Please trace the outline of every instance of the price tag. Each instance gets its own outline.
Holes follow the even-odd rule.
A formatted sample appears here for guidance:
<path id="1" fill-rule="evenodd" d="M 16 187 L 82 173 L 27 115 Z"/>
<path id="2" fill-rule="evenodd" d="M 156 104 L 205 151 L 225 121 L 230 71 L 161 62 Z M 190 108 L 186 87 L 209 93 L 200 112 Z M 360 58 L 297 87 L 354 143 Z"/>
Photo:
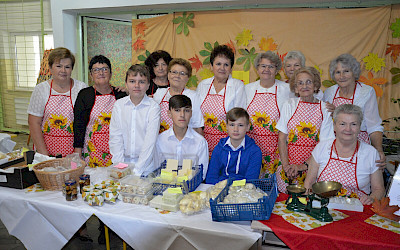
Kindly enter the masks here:
<path id="1" fill-rule="evenodd" d="M 71 162 L 71 169 L 77 169 L 77 163 L 72 161 Z"/>
<path id="2" fill-rule="evenodd" d="M 168 193 L 182 194 L 182 189 L 178 187 L 179 188 L 168 188 Z"/>
<path id="3" fill-rule="evenodd" d="M 188 177 L 186 176 L 182 176 L 178 177 L 177 181 L 180 182 L 187 181 L 188 179 Z"/>
<path id="4" fill-rule="evenodd" d="M 161 172 L 160 177 L 164 179 L 167 178 L 173 178 L 173 174 L 172 173 L 165 170 L 161 170 Z"/>
<path id="5" fill-rule="evenodd" d="M 118 163 L 118 164 L 113 167 L 120 169 L 123 169 L 128 167 L 128 164 L 122 163 Z"/>
<path id="6" fill-rule="evenodd" d="M 232 186 L 244 186 L 246 183 L 246 179 L 241 179 L 243 180 L 239 180 L 233 181 Z"/>

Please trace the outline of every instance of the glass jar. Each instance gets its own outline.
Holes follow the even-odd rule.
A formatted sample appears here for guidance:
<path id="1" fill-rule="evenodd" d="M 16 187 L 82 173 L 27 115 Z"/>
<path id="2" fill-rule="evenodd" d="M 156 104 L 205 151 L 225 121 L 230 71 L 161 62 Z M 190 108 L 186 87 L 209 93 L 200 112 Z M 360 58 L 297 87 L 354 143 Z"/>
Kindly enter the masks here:
<path id="1" fill-rule="evenodd" d="M 85 186 L 91 185 L 90 184 L 90 175 L 88 174 L 82 174 L 79 178 L 80 194 L 82 194 L 83 188 Z"/>
<path id="2" fill-rule="evenodd" d="M 65 181 L 65 196 L 67 201 L 72 201 L 77 200 L 77 184 L 75 180 L 69 180 Z"/>
<path id="3" fill-rule="evenodd" d="M 104 203 L 103 191 L 101 190 L 96 190 L 96 189 L 89 193 L 86 200 L 88 203 L 88 205 L 93 206 L 102 206 Z"/>

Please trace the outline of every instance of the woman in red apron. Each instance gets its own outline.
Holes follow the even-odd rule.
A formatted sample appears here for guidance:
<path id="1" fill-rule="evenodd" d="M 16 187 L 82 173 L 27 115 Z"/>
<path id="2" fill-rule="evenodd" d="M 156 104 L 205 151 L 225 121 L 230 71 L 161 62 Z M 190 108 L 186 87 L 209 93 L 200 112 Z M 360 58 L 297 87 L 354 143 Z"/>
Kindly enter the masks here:
<path id="1" fill-rule="evenodd" d="M 279 56 L 270 51 L 258 55 L 255 60 L 255 64 L 260 80 L 246 85 L 245 87 L 248 104 L 247 110 L 251 118 L 252 124 L 248 135 L 255 140 L 256 144 L 260 147 L 263 155 L 262 169 L 260 174 L 260 178 L 264 178 L 271 174 L 275 173 L 277 168 L 280 164 L 278 150 L 278 132 L 276 125 L 280 116 L 280 111 L 279 107 L 282 106 L 283 102 L 289 98 L 290 89 L 286 83 L 275 79 L 276 74 L 280 71 L 281 65 L 281 60 Z M 278 98 L 280 102 L 278 106 Z"/>
<path id="2" fill-rule="evenodd" d="M 291 98 L 284 106 L 282 116 L 278 123 L 277 127 L 280 131 L 278 140 L 279 154 L 281 159 L 282 165 L 278 166 L 278 173 L 277 178 L 278 188 L 280 192 L 286 192 L 286 186 L 292 183 L 303 184 L 306 175 L 306 171 L 297 170 L 297 165 L 301 164 L 310 157 L 312 151 L 317 144 L 322 139 L 334 138 L 333 129 L 331 116 L 327 110 L 324 103 L 315 98 L 313 94 L 319 90 L 321 83 L 318 71 L 311 67 L 307 67 L 296 71 L 294 77 L 291 78 L 290 85 L 293 92 L 300 96 L 300 98 Z M 293 171 L 298 173 L 294 176 L 290 176 Z"/>
<path id="3" fill-rule="evenodd" d="M 89 68 L 94 85 L 85 89 L 80 92 L 76 102 L 75 111 L 75 140 L 74 142 L 75 152 L 82 153 L 87 164 L 91 167 L 106 167 L 112 164 L 111 159 L 112 157 L 109 150 L 109 128 L 113 106 L 116 100 L 125 96 L 126 92 L 121 92 L 110 85 L 110 81 L 112 74 L 110 61 L 101 54 L 92 58 L 89 65 Z"/>
<path id="4" fill-rule="evenodd" d="M 384 166 L 386 164 L 382 146 L 383 128 L 381 125 L 382 121 L 380 117 L 375 92 L 372 87 L 358 82 L 361 73 L 360 64 L 354 57 L 349 54 L 343 54 L 331 61 L 329 70 L 331 77 L 337 84 L 327 89 L 324 94 L 323 100 L 329 103 L 328 107 L 331 112 L 333 112 L 335 108 L 343 104 L 353 104 L 362 108 L 364 115 L 364 119 L 361 125 L 361 131 L 358 136 L 359 140 L 372 145 L 377 149 L 381 157 L 380 166 Z"/>
<path id="5" fill-rule="evenodd" d="M 49 63 L 50 71 L 52 75 L 52 79 L 41 83 L 36 86 L 31 98 L 30 104 L 28 108 L 28 118 L 30 133 L 34 143 L 34 147 L 36 151 L 42 154 L 53 156 L 60 155 L 64 157 L 69 154 L 73 153 L 73 137 L 74 139 L 73 126 L 74 117 L 73 113 L 74 105 L 77 94 L 82 88 L 87 87 L 84 83 L 71 79 L 71 75 L 75 60 L 71 52 L 65 48 L 55 48 L 49 55 Z"/>
<path id="6" fill-rule="evenodd" d="M 346 104 L 337 108 L 334 113 L 334 129 L 336 133 L 336 139 L 324 141 L 317 145 L 310 159 L 306 161 L 309 166 L 308 173 L 304 185 L 306 188 L 310 188 L 315 181 L 335 181 L 342 184 L 342 189 L 338 195 L 357 198 L 364 204 L 371 204 L 376 199 L 381 199 L 385 192 L 382 175 L 375 162 L 380 157 L 375 148 L 358 140 L 362 118 L 362 111 L 358 106 Z"/>
<path id="7" fill-rule="evenodd" d="M 216 146 L 220 139 L 227 137 L 225 120 L 227 111 L 234 107 L 239 107 L 246 108 L 246 97 L 244 88 L 244 84 L 240 80 L 234 79 L 230 76 L 234 62 L 234 54 L 231 48 L 225 45 L 221 45 L 214 48 L 210 56 L 210 61 L 214 77 L 201 81 L 196 91 L 197 92 L 202 102 L 201 107 L 201 111 L 204 118 L 204 136 L 208 143 L 210 157 L 215 146 Z"/>

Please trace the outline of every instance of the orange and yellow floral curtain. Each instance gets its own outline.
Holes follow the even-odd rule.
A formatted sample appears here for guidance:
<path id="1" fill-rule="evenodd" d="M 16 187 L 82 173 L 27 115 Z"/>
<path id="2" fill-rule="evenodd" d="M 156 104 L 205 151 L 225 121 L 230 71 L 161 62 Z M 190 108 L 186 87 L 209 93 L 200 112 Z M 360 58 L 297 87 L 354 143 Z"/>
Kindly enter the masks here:
<path id="1" fill-rule="evenodd" d="M 153 50 L 162 49 L 170 52 L 173 57 L 180 57 L 190 61 L 193 68 L 193 74 L 187 86 L 194 89 L 201 80 L 212 76 L 209 60 L 210 52 L 216 44 L 225 44 L 233 48 L 235 55 L 234 75 L 242 79 L 245 83 L 254 81 L 258 78 L 252 62 L 257 54 L 269 50 L 279 54 L 282 59 L 289 50 L 300 50 L 306 55 L 306 66 L 313 66 L 320 71 L 323 81 L 323 90 L 335 83 L 329 78 L 329 62 L 334 58 L 343 53 L 350 53 L 360 61 L 362 69 L 361 81 L 374 87 L 378 96 L 378 101 L 381 115 L 383 119 L 397 115 L 399 111 L 399 106 L 390 102 L 391 98 L 399 98 L 399 84 L 392 83 L 392 75 L 390 69 L 399 65 L 399 59 L 395 60 L 395 55 L 400 53 L 400 48 L 392 45 L 393 52 L 386 53 L 390 44 L 400 44 L 400 39 L 391 35 L 395 33 L 391 28 L 392 26 L 399 33 L 400 19 L 399 6 L 387 6 L 383 7 L 354 9 L 306 9 L 302 8 L 284 9 L 268 9 L 190 12 L 176 13 L 145 20 L 132 20 L 132 63 L 142 63 Z M 278 77 L 286 78 L 282 70 Z"/>

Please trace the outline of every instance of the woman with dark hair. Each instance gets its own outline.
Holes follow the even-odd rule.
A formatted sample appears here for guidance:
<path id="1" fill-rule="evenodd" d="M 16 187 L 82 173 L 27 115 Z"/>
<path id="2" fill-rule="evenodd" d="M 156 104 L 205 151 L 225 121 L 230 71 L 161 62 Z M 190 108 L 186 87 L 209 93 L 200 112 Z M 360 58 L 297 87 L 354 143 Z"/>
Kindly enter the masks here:
<path id="1" fill-rule="evenodd" d="M 152 97 L 158 88 L 165 88 L 169 87 L 168 76 L 168 65 L 172 59 L 171 55 L 167 52 L 163 50 L 158 50 L 152 53 L 151 53 L 149 57 L 145 60 L 145 65 L 149 68 L 150 72 L 150 86 L 146 93 L 150 97 Z"/>
<path id="2" fill-rule="evenodd" d="M 205 127 L 204 128 L 204 136 L 208 143 L 209 151 L 210 155 L 220 139 L 227 137 L 225 120 L 227 111 L 235 107 L 240 107 L 246 109 L 246 95 L 243 82 L 237 79 L 232 78 L 231 74 L 234 61 L 234 54 L 231 48 L 225 45 L 221 45 L 214 48 L 210 56 L 211 68 L 214 74 L 214 76 L 200 82 L 196 90 L 200 98 L 201 104 L 201 111 L 204 118 Z"/>
<path id="3" fill-rule="evenodd" d="M 112 70 L 110 60 L 106 57 L 102 55 L 96 55 L 91 60 L 89 66 L 90 75 L 95 85 L 84 89 L 79 92 L 74 109 L 75 122 L 73 127 L 75 132 L 74 137 L 74 144 L 75 152 L 82 154 L 87 164 L 91 167 L 106 167 L 111 165 L 111 156 L 108 145 L 109 137 L 109 128 L 112 108 L 116 100 L 125 97 L 127 94 L 110 85 L 110 81 L 112 76 Z"/>
<path id="4" fill-rule="evenodd" d="M 32 137 L 35 149 L 39 153 L 46 155 L 55 156 L 60 154 L 64 157 L 69 154 L 73 153 L 74 130 L 72 128 L 74 120 L 74 104 L 80 90 L 88 86 L 87 84 L 71 78 L 71 74 L 75 63 L 75 57 L 68 49 L 60 47 L 51 51 L 48 59 L 50 70 L 53 77 L 49 80 L 36 85 L 31 97 L 28 109 L 28 119 L 30 134 Z"/>

